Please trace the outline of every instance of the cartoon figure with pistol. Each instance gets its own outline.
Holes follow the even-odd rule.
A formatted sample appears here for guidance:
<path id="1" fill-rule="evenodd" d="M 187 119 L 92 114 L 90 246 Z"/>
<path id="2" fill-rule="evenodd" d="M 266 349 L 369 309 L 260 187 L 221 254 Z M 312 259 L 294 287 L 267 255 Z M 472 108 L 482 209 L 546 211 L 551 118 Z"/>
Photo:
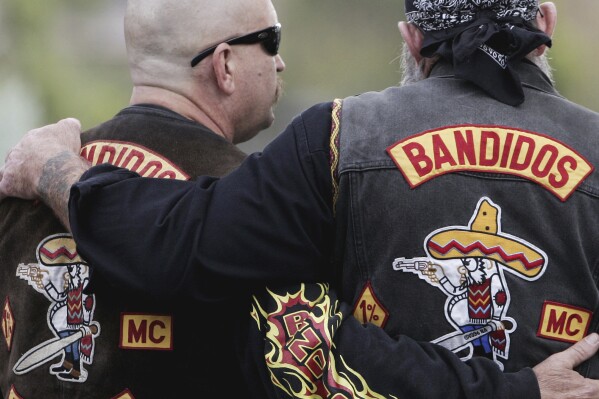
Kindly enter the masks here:
<path id="1" fill-rule="evenodd" d="M 482 198 L 479 202 L 472 218 L 468 226 L 451 226 L 434 231 L 425 239 L 425 247 L 428 257 L 395 259 L 392 266 L 396 270 L 416 274 L 426 282 L 444 292 L 448 296 L 445 305 L 445 317 L 455 330 L 432 341 L 457 353 L 467 348 L 468 354 L 462 357 L 465 361 L 474 355 L 487 357 L 493 360 L 503 369 L 503 365 L 497 358 L 508 359 L 510 342 L 509 334 L 517 329 L 516 320 L 507 316 L 511 298 L 504 274 L 504 270 L 528 281 L 533 281 L 541 277 L 547 266 L 547 255 L 529 243 L 501 231 L 501 209 L 488 198 Z"/>
<path id="2" fill-rule="evenodd" d="M 25 280 L 38 292 L 43 294 L 50 302 L 47 317 L 48 325 L 55 337 L 36 346 L 24 354 L 14 366 L 13 371 L 17 374 L 25 374 L 57 356 L 62 355 L 61 361 L 50 366 L 49 372 L 61 380 L 81 383 L 87 379 L 87 372 L 82 363 L 92 364 L 93 358 L 95 337 L 99 335 L 99 323 L 92 322 L 95 305 L 94 295 L 88 295 L 83 291 L 89 282 L 89 267 L 77 253 L 74 241 L 69 234 L 58 234 L 46 238 L 39 245 L 37 251 L 37 264 L 19 264 L 15 275 Z"/>

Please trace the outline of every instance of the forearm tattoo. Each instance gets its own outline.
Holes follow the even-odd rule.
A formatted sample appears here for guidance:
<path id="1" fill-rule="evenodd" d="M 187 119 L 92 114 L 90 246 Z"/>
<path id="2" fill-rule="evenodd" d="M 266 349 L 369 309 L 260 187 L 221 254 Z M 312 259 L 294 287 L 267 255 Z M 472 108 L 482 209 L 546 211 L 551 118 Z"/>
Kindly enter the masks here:
<path id="1" fill-rule="evenodd" d="M 83 161 L 75 154 L 65 150 L 49 160 L 44 164 L 37 188 L 39 194 L 42 200 L 53 210 L 64 226 L 69 229 L 68 204 L 71 186 L 78 181 L 81 175 L 86 169 L 83 165 Z"/>

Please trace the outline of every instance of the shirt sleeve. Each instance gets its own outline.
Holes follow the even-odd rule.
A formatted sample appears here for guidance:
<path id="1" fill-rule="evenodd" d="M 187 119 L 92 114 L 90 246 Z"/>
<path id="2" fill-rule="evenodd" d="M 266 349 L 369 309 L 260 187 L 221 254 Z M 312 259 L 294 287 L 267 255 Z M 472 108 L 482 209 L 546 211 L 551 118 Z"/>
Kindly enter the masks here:
<path id="1" fill-rule="evenodd" d="M 476 357 L 464 363 L 452 352 L 438 345 L 426 342 L 417 342 L 404 335 L 392 338 L 380 328 L 370 324 L 362 325 L 351 314 L 351 308 L 338 300 L 334 290 L 330 290 L 328 285 L 315 283 L 265 289 L 254 296 L 252 313 L 256 321 L 248 326 L 246 355 L 248 364 L 256 364 L 252 381 L 263 380 L 263 387 L 253 386 L 256 392 L 262 391 L 264 397 L 304 398 L 307 393 L 326 393 L 319 397 L 369 398 L 373 399 L 398 398 L 457 399 L 466 398 L 513 399 L 525 398 L 534 399 L 540 398 L 538 384 L 533 371 L 529 367 L 515 373 L 503 373 L 491 359 Z"/>
<path id="2" fill-rule="evenodd" d="M 331 115 L 331 104 L 320 104 L 301 114 L 262 153 L 252 155 L 235 171 L 221 179 L 202 177 L 193 182 L 141 178 L 132 172 L 104 164 L 90 169 L 72 189 L 69 203 L 71 227 L 79 252 L 105 280 L 165 299 L 181 295 L 203 301 L 221 301 L 250 292 L 264 292 L 264 286 L 281 287 L 289 283 L 331 281 L 330 264 L 333 234 L 332 193 L 329 163 Z M 291 386 L 289 381 L 271 380 L 271 373 L 289 379 L 297 376 L 285 370 L 298 370 L 297 357 L 305 362 L 300 365 L 312 379 L 300 379 L 298 383 L 316 384 L 322 391 L 345 392 L 357 388 L 372 395 L 352 397 L 495 398 L 536 398 L 540 395 L 531 369 L 505 375 L 491 360 L 479 359 L 464 363 L 454 354 L 436 345 L 416 342 L 405 336 L 393 340 L 380 328 L 360 325 L 346 304 L 339 303 L 333 293 L 319 288 L 326 285 L 312 283 L 276 296 L 277 289 L 269 290 L 262 296 L 258 294 L 248 331 L 251 340 L 245 348 L 253 356 L 249 362 L 257 365 L 255 372 L 267 377 L 261 389 L 278 390 Z M 306 286 L 321 292 L 314 298 L 302 291 Z M 292 334 L 284 337 L 272 336 L 277 332 Z M 292 391 L 281 397 L 292 397 L 299 391 Z"/>
<path id="3" fill-rule="evenodd" d="M 132 172 L 108 165 L 92 167 L 72 189 L 69 204 L 71 228 L 80 253 L 105 281 L 135 289 L 164 299 L 182 295 L 203 301 L 220 301 L 269 284 L 327 279 L 332 244 L 333 226 L 330 170 L 329 165 L 329 140 L 331 124 L 331 103 L 322 103 L 300 114 L 262 153 L 252 154 L 239 168 L 223 178 L 202 177 L 193 182 L 143 178 Z"/>

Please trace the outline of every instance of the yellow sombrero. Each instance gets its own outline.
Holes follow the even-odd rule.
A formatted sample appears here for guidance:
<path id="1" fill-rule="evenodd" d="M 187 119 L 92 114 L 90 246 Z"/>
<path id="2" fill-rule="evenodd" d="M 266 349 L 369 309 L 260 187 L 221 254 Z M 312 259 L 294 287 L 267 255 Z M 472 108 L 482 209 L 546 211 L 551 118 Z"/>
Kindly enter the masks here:
<path id="1" fill-rule="evenodd" d="M 529 278 L 537 277 L 544 269 L 547 263 L 546 256 L 529 244 L 504 235 L 500 235 L 498 231 L 498 208 L 490 203 L 486 198 L 480 202 L 469 230 L 450 228 L 437 232 L 428 239 L 426 245 L 429 254 L 435 259 L 452 259 L 468 257 L 481 257 L 497 261 L 518 273 Z"/>
<path id="2" fill-rule="evenodd" d="M 39 262 L 46 266 L 64 266 L 72 264 L 87 264 L 79 255 L 76 249 L 76 245 L 70 234 L 60 234 L 49 237 L 39 244 L 37 253 Z"/>

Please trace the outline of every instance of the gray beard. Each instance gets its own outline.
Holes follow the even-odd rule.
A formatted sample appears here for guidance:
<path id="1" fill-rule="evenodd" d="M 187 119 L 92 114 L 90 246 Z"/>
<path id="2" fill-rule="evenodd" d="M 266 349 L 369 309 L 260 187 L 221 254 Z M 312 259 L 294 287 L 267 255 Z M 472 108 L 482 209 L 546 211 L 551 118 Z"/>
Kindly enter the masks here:
<path id="1" fill-rule="evenodd" d="M 400 82 L 400 86 L 417 82 L 427 78 L 424 72 L 427 59 L 423 58 L 420 62 L 416 62 L 416 61 L 409 50 L 408 46 L 404 43 L 402 48 L 402 52 L 400 56 L 400 63 L 402 74 L 402 78 Z M 549 62 L 546 52 L 540 56 L 535 56 L 529 55 L 527 58 L 541 69 L 541 70 L 548 78 L 553 85 L 554 81 L 553 76 L 553 71 L 549 63 Z"/>
<path id="2" fill-rule="evenodd" d="M 409 50 L 408 46 L 404 42 L 402 49 L 400 57 L 400 65 L 402 73 L 402 78 L 400 82 L 400 86 L 402 86 L 420 81 L 426 78 L 424 71 L 424 65 L 425 59 L 422 59 L 420 63 L 417 62 Z"/>

